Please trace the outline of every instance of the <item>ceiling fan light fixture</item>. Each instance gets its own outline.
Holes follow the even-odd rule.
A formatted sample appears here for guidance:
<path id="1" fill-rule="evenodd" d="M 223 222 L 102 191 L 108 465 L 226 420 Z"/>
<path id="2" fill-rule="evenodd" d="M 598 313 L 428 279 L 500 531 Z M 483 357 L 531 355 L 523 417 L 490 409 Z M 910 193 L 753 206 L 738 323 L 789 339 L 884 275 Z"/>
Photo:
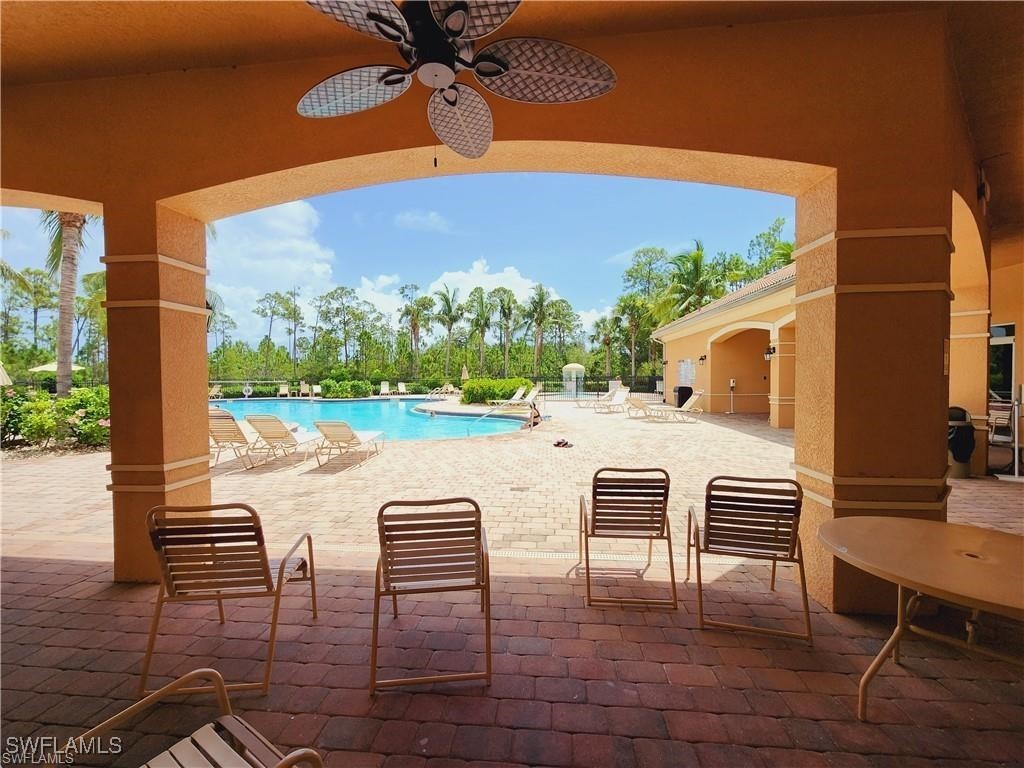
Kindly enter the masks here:
<path id="1" fill-rule="evenodd" d="M 443 29 L 451 38 L 459 38 L 463 36 L 468 28 L 469 20 L 469 10 L 467 2 L 455 2 L 446 12 L 443 21 Z"/>
<path id="2" fill-rule="evenodd" d="M 508 63 L 495 56 L 487 54 L 481 54 L 474 59 L 473 64 L 473 71 L 478 77 L 485 78 L 489 78 L 500 77 L 508 72 Z"/>

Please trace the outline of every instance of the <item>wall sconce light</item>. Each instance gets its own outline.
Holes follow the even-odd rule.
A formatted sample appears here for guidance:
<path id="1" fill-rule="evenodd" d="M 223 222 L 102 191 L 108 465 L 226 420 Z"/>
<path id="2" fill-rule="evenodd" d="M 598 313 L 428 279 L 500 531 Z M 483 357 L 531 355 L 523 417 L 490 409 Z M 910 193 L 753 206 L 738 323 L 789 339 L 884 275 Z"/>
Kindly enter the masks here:
<path id="1" fill-rule="evenodd" d="M 707 358 L 707 355 L 700 355 L 698 359 L 698 363 L 700 366 L 704 366 Z"/>
<path id="2" fill-rule="evenodd" d="M 767 346 L 764 352 L 764 357 L 765 361 L 770 361 L 772 357 L 776 354 L 776 348 L 773 346 Z"/>

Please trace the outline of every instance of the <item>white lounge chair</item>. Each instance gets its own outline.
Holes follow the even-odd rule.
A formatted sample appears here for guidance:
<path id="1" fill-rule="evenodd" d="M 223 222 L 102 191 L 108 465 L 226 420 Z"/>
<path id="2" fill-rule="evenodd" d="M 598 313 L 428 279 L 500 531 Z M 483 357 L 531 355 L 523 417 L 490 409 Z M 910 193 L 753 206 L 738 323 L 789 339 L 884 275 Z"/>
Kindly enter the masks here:
<path id="1" fill-rule="evenodd" d="M 542 388 L 542 385 L 535 385 L 525 397 L 517 400 L 511 400 L 501 407 L 520 408 L 529 408 L 533 405 Z"/>
<path id="2" fill-rule="evenodd" d="M 626 405 L 626 399 L 629 393 L 629 387 L 619 387 L 613 393 L 611 399 L 606 402 L 598 403 L 595 407 L 596 412 L 601 413 L 624 412 Z"/>
<path id="3" fill-rule="evenodd" d="M 254 414 L 246 416 L 246 420 L 258 434 L 258 439 L 249 447 L 249 453 L 265 453 L 267 462 L 271 458 L 290 455 L 300 447 L 305 446 L 304 461 L 308 456 L 310 442 L 316 437 L 303 433 L 301 441 L 277 416 L 271 415 Z"/>
<path id="4" fill-rule="evenodd" d="M 405 395 L 409 394 L 406 388 L 406 384 L 403 382 L 397 382 L 397 391 L 399 395 Z"/>
<path id="5" fill-rule="evenodd" d="M 311 396 L 311 392 L 310 385 L 304 381 L 300 382 L 299 396 L 306 397 Z"/>
<path id="6" fill-rule="evenodd" d="M 609 402 L 613 396 L 613 392 L 599 394 L 596 398 L 584 397 L 586 398 L 578 398 L 575 400 L 577 407 L 586 408 L 594 408 L 600 403 Z"/>
<path id="7" fill-rule="evenodd" d="M 354 431 L 345 421 L 318 421 L 313 423 L 322 436 L 322 441 L 313 449 L 317 460 L 318 466 L 322 466 L 321 456 L 326 456 L 325 461 L 329 461 L 335 452 L 339 455 L 346 453 L 365 449 L 363 457 L 359 462 L 360 464 L 371 456 L 379 453 L 383 446 L 383 432 L 377 431 Z"/>
<path id="8" fill-rule="evenodd" d="M 313 384 L 311 390 L 310 397 L 322 397 L 322 389 L 320 384 Z"/>
<path id="9" fill-rule="evenodd" d="M 379 396 L 389 396 L 395 393 L 390 389 L 389 381 L 381 381 L 380 386 Z"/>
<path id="10" fill-rule="evenodd" d="M 290 397 L 290 388 L 287 383 L 285 384 L 280 384 L 278 390 L 277 397 Z"/>
<path id="11" fill-rule="evenodd" d="M 526 390 L 526 386 L 520 386 L 510 398 L 504 399 L 490 399 L 487 401 L 488 405 L 492 405 L 497 406 L 504 405 L 523 400 L 523 395 Z"/>
<path id="12" fill-rule="evenodd" d="M 231 413 L 218 407 L 209 407 L 208 424 L 209 436 L 216 451 L 214 465 L 218 462 L 222 451 L 226 448 L 231 449 L 244 466 L 250 466 L 253 462 L 249 454 L 250 442 Z"/>
<path id="13" fill-rule="evenodd" d="M 210 388 L 208 396 L 209 399 L 222 399 L 223 397 L 222 388 L 220 384 L 216 384 Z"/>
<path id="14" fill-rule="evenodd" d="M 703 395 L 705 390 L 695 390 L 692 394 L 682 406 L 677 407 L 666 404 L 652 404 L 648 405 L 648 409 L 653 417 L 661 419 L 674 419 L 679 421 L 690 422 L 696 421 L 693 417 L 703 413 L 703 409 L 695 405 Z"/>

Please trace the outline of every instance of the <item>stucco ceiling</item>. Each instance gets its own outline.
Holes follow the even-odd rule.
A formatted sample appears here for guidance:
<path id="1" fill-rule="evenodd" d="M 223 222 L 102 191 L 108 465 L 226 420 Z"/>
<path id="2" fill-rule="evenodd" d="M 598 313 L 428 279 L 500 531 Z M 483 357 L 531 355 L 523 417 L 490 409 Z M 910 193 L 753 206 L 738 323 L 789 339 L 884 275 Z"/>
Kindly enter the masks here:
<path id="1" fill-rule="evenodd" d="M 83 79 L 197 68 L 234 66 L 335 55 L 341 49 L 366 52 L 367 60 L 391 61 L 387 46 L 350 30 L 296 0 L 280 2 L 162 2 L 0 2 L 0 79 L 7 84 Z M 1018 231 L 1024 224 L 1024 3 L 950 3 L 951 39 L 970 129 L 994 191 L 988 217 L 993 230 Z M 686 2 L 593 2 L 586 0 L 551 2 L 528 0 L 502 30 L 501 36 L 538 35 L 554 38 L 618 35 L 649 30 L 746 24 L 814 17 L 889 12 L 945 5 L 940 3 Z"/>
<path id="2" fill-rule="evenodd" d="M 0 2 L 0 71 L 4 83 L 78 79 L 189 68 L 230 66 L 332 55 L 343 45 L 347 50 L 362 49 L 386 59 L 389 50 L 381 43 L 353 31 L 315 11 L 299 0 L 207 2 L 158 1 L 100 2 L 55 1 L 15 2 Z M 501 38 L 527 34 L 554 38 L 623 34 L 654 29 L 712 26 L 898 10 L 901 4 L 887 3 L 743 2 L 721 3 L 649 1 L 611 2 L 584 0 L 526 1 L 501 31 Z"/>

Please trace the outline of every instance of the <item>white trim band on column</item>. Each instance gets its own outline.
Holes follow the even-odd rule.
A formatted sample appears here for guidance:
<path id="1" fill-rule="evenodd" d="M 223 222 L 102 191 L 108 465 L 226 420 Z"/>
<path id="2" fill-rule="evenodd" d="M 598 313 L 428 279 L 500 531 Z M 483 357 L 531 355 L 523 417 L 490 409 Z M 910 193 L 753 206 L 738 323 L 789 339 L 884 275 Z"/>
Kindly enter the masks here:
<path id="1" fill-rule="evenodd" d="M 991 335 L 988 331 L 983 333 L 957 334 L 950 334 L 950 340 L 985 338 L 985 339 L 990 338 Z"/>
<path id="2" fill-rule="evenodd" d="M 154 308 L 165 309 L 206 316 L 212 314 L 210 310 L 204 307 L 200 307 L 163 300 L 149 299 L 142 300 L 122 300 L 106 301 L 102 302 L 102 306 L 107 309 L 136 308 Z"/>
<path id="3" fill-rule="evenodd" d="M 207 276 L 211 273 L 207 268 L 179 259 L 159 254 L 139 254 L 137 255 L 110 255 L 101 257 L 100 261 L 105 264 L 118 263 L 159 263 Z"/>
<path id="4" fill-rule="evenodd" d="M 106 470 L 110 472 L 164 472 L 182 468 L 203 463 L 208 463 L 210 459 L 209 453 L 204 455 L 161 464 L 110 464 L 106 465 Z"/>
<path id="5" fill-rule="evenodd" d="M 112 492 L 131 493 L 157 493 L 168 492 L 203 482 L 211 479 L 212 475 L 208 472 L 205 474 L 170 483 L 147 485 L 117 485 L 113 484 L 105 486 L 107 490 Z"/>
<path id="6" fill-rule="evenodd" d="M 921 293 L 938 292 L 945 293 L 949 299 L 953 300 L 954 296 L 947 283 L 931 282 L 924 282 L 920 283 L 886 283 L 866 284 L 832 285 L 797 296 L 792 300 L 792 304 L 798 304 L 832 295 L 847 294 Z"/>
<path id="7" fill-rule="evenodd" d="M 947 487 L 941 499 L 936 501 L 904 501 L 882 500 L 856 500 L 830 499 L 807 489 L 803 490 L 804 496 L 825 507 L 838 510 L 878 510 L 901 511 L 940 511 L 946 508 L 947 499 L 951 488 Z"/>
<path id="8" fill-rule="evenodd" d="M 954 252 L 955 248 L 949 230 L 944 227 L 900 227 L 898 228 L 887 228 L 852 230 L 840 230 L 823 235 L 793 251 L 791 257 L 795 259 L 804 254 L 830 242 L 846 239 L 862 239 L 908 237 L 925 237 L 940 236 L 945 238 L 950 252 Z"/>
<path id="9" fill-rule="evenodd" d="M 793 462 L 789 466 L 797 472 L 830 485 L 892 486 L 941 487 L 945 486 L 946 480 L 945 476 L 941 478 L 872 477 L 852 477 L 832 476 Z"/>
<path id="10" fill-rule="evenodd" d="M 982 309 L 980 310 L 968 310 L 952 312 L 950 314 L 951 317 L 960 317 L 984 315 L 991 315 L 991 309 Z"/>

